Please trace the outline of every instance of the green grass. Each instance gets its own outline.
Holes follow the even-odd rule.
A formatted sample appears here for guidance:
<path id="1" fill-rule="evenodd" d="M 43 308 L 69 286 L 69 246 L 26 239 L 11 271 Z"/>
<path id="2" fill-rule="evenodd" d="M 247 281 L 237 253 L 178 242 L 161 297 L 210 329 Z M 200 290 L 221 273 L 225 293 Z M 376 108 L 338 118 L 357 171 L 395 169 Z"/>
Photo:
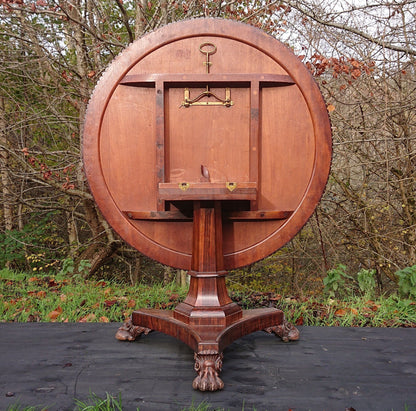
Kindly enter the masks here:
<path id="1" fill-rule="evenodd" d="M 110 394 L 106 393 L 106 397 L 102 399 L 95 394 L 91 393 L 88 402 L 83 402 L 75 399 L 76 408 L 74 409 L 77 411 L 123 411 L 122 404 L 121 393 L 116 397 L 111 396 Z M 139 410 L 139 408 L 136 409 Z"/>
<path id="2" fill-rule="evenodd" d="M 416 327 L 416 302 L 393 295 L 387 297 L 381 296 L 376 298 L 360 295 L 351 296 L 343 299 L 336 299 L 325 297 L 286 298 L 269 293 L 255 293 L 247 294 L 234 292 L 231 297 L 244 308 L 267 307 L 276 307 L 282 309 L 287 320 L 297 325 L 322 326 L 367 327 Z"/>
<path id="3" fill-rule="evenodd" d="M 104 280 L 86 280 L 79 276 L 64 275 L 59 273 L 54 275 L 18 273 L 3 268 L 0 272 L 0 322 L 36 322 L 121 322 L 128 318 L 134 309 L 148 308 L 172 309 L 185 297 L 187 290 L 173 283 L 166 285 L 160 284 L 131 286 L 121 282 Z M 364 295 L 355 295 L 338 299 L 326 297 L 285 298 L 270 292 L 252 293 L 233 292 L 230 296 L 244 308 L 267 307 L 273 306 L 283 310 L 288 321 L 297 325 L 326 326 L 416 327 L 416 302 L 393 295 L 374 298 Z"/>
<path id="4" fill-rule="evenodd" d="M 123 411 L 121 393 L 116 397 L 106 393 L 105 398 L 101 398 L 92 392 L 86 401 L 75 400 L 75 411 Z M 229 409 L 221 408 L 213 408 L 210 404 L 204 401 L 199 404 L 192 403 L 189 407 L 182 408 L 178 408 L 178 411 L 229 411 Z M 17 404 L 8 408 L 7 411 L 47 411 L 47 408 L 31 407 L 22 407 Z M 251 410 L 246 409 L 243 401 L 241 411 L 256 411 L 255 406 Z M 404 406 L 404 411 L 408 411 L 408 407 L 406 403 Z M 137 407 L 136 411 L 140 411 L 140 407 Z"/>
<path id="5" fill-rule="evenodd" d="M 86 401 L 74 400 L 75 404 L 74 411 L 123 411 L 123 408 L 121 394 L 113 396 L 108 393 L 106 393 L 104 398 L 101 398 L 92 392 Z M 204 401 L 199 404 L 192 403 L 189 407 L 182 408 L 178 408 L 178 411 L 228 411 L 228 409 L 220 408 L 213 408 L 210 404 Z M 21 406 L 18 403 L 7 408 L 7 411 L 47 411 L 47 407 L 42 408 L 42 407 L 31 406 L 27 407 Z M 243 403 L 241 411 L 250 411 L 245 408 Z M 254 407 L 251 411 L 257 411 Z M 139 406 L 136 411 L 140 411 Z"/>
<path id="6" fill-rule="evenodd" d="M 30 322 L 39 321 L 46 322 L 50 321 L 65 322 L 120 322 L 128 318 L 134 309 L 146 307 L 168 309 L 174 308 L 179 301 L 184 298 L 186 291 L 173 283 L 167 285 L 155 284 L 151 286 L 142 284 L 135 286 L 108 281 L 98 280 L 86 280 L 79 276 L 71 276 L 59 274 L 53 275 L 35 275 L 15 272 L 5 269 L 0 271 L 0 322 Z"/>
<path id="7" fill-rule="evenodd" d="M 288 320 L 298 325 L 323 326 L 366 327 L 416 327 L 416 306 L 415 302 L 405 299 L 401 299 L 394 295 L 387 297 L 379 297 L 376 299 L 370 299 L 360 296 L 351 297 L 345 300 L 323 299 L 324 300 L 308 299 L 299 300 L 295 299 L 284 299 L 280 302 L 279 306 L 284 312 Z"/>
<path id="8" fill-rule="evenodd" d="M 41 408 L 32 406 L 26 407 L 20 406 L 18 403 L 9 407 L 8 407 L 6 411 L 47 411 L 47 408 Z"/>

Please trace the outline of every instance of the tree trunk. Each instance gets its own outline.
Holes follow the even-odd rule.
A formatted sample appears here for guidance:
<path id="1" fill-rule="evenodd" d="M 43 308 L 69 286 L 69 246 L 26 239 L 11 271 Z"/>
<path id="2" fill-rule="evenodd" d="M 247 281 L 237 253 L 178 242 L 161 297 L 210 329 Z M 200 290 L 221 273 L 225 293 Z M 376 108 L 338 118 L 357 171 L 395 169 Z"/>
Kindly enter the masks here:
<path id="1" fill-rule="evenodd" d="M 73 216 L 70 212 L 66 212 L 67 224 L 68 237 L 70 257 L 74 258 L 77 249 L 79 244 L 76 225 Z"/>
<path id="2" fill-rule="evenodd" d="M 13 230 L 13 208 L 11 202 L 11 193 L 10 189 L 11 185 L 11 180 L 9 174 L 9 155 L 7 151 L 8 144 L 7 139 L 5 115 L 5 103 L 4 98 L 0 97 L 0 167 L 2 190 L 3 215 L 4 221 L 4 226 L 5 230 Z"/>
<path id="3" fill-rule="evenodd" d="M 131 276 L 131 281 L 132 285 L 137 285 L 139 282 L 141 278 L 141 256 L 138 252 L 136 259 L 135 257 L 135 262 L 133 270 Z"/>
<path id="4" fill-rule="evenodd" d="M 135 37 L 136 39 L 143 35 L 144 32 L 146 28 L 146 18 L 145 13 L 146 15 L 147 1 L 145 0 L 137 0 L 136 12 L 135 27 Z"/>
<path id="5" fill-rule="evenodd" d="M 181 270 L 179 271 L 180 279 L 180 286 L 184 288 L 186 287 L 188 283 L 187 280 L 188 280 L 187 271 L 183 270 Z"/>
<path id="6" fill-rule="evenodd" d="M 86 273 L 86 277 L 89 277 L 96 273 L 100 267 L 104 264 L 106 260 L 110 258 L 117 250 L 121 245 L 120 241 L 115 241 L 110 243 L 103 247 L 101 246 L 97 247 L 94 252 L 88 259 L 91 265 L 87 274 Z M 82 259 L 78 260 L 82 262 Z"/>

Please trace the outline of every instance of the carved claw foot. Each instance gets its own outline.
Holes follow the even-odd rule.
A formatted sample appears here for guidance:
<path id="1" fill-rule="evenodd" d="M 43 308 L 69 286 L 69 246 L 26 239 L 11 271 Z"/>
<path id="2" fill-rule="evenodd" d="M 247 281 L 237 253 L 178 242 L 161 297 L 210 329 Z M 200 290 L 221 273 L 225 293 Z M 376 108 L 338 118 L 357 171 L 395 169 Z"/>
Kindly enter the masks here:
<path id="1" fill-rule="evenodd" d="M 115 335 L 116 339 L 120 340 L 121 341 L 133 341 L 137 339 L 141 334 L 147 335 L 151 330 L 151 329 L 144 327 L 134 325 L 131 319 L 130 319 L 124 323 L 123 324 L 118 330 Z"/>
<path id="2" fill-rule="evenodd" d="M 194 368 L 198 375 L 193 382 L 193 388 L 202 391 L 212 391 L 221 390 L 224 386 L 223 381 L 218 377 L 222 369 L 222 362 L 223 354 L 215 351 L 206 350 L 194 354 L 195 364 Z"/>
<path id="3" fill-rule="evenodd" d="M 273 333 L 277 336 L 281 338 L 283 342 L 295 341 L 299 339 L 299 330 L 292 324 L 285 320 L 284 320 L 282 324 L 280 325 L 266 328 L 265 331 L 269 333 Z"/>

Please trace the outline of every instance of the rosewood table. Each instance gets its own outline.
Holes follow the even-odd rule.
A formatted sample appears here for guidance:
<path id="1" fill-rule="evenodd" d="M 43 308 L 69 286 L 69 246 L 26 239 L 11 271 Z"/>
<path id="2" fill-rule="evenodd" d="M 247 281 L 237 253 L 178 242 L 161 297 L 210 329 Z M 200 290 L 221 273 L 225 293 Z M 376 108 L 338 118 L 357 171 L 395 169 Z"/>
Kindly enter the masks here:
<path id="1" fill-rule="evenodd" d="M 225 281 L 228 270 L 250 264 L 269 255 L 284 245 L 301 229 L 315 209 L 325 187 L 331 163 L 331 130 L 325 103 L 310 73 L 290 49 L 272 37 L 255 28 L 240 23 L 217 19 L 197 19 L 168 25 L 139 39 L 122 52 L 105 72 L 91 97 L 85 121 L 83 145 L 84 168 L 94 197 L 104 216 L 119 235 L 139 251 L 162 263 L 188 271 L 190 278 L 189 292 L 185 300 L 172 311 L 139 309 L 133 312 L 131 320 L 117 331 L 117 339 L 132 340 L 155 329 L 171 335 L 188 344 L 195 351 L 195 369 L 198 374 L 193 383 L 194 389 L 214 391 L 223 388 L 220 376 L 223 349 L 234 340 L 258 330 L 273 332 L 286 341 L 299 339 L 297 329 L 285 321 L 283 312 L 278 309 L 243 310 L 229 298 Z"/>

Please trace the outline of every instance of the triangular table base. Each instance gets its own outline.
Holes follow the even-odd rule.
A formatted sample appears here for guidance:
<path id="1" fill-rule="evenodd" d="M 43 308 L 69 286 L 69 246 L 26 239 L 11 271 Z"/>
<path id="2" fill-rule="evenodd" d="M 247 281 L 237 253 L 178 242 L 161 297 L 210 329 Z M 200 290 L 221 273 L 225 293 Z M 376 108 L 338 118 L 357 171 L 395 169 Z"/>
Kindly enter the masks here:
<path id="1" fill-rule="evenodd" d="M 116 337 L 120 340 L 127 340 L 132 341 L 136 339 L 142 334 L 147 334 L 152 330 L 159 331 L 174 337 L 185 343 L 194 351 L 195 369 L 198 375 L 193 382 L 193 388 L 202 391 L 214 391 L 222 389 L 225 385 L 219 376 L 222 366 L 223 350 L 235 340 L 251 333 L 262 330 L 270 333 L 273 332 L 284 341 L 293 341 L 299 339 L 299 332 L 294 326 L 284 320 L 284 316 L 281 310 L 273 308 L 265 308 L 263 309 L 244 310 L 242 318 L 227 326 L 199 326 L 187 324 L 174 318 L 174 311 L 169 311 L 150 309 L 145 309 L 134 311 L 131 320 L 126 323 L 118 330 Z"/>

